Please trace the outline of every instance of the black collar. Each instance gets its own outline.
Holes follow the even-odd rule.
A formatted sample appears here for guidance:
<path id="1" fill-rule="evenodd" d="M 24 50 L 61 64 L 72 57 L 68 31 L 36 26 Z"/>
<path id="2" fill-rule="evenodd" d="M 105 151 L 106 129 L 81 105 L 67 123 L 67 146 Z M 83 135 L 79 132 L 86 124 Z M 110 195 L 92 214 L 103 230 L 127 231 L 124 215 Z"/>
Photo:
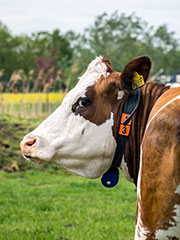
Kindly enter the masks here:
<path id="1" fill-rule="evenodd" d="M 102 176 L 101 180 L 102 184 L 106 187 L 113 187 L 118 183 L 119 177 L 119 168 L 121 164 L 123 155 L 125 151 L 126 143 L 129 136 L 130 135 L 132 118 L 133 118 L 135 111 L 136 111 L 140 101 L 140 90 L 139 88 L 131 92 L 125 105 L 124 110 L 121 116 L 120 125 L 118 134 L 117 145 L 113 160 L 111 166 L 107 172 Z"/>

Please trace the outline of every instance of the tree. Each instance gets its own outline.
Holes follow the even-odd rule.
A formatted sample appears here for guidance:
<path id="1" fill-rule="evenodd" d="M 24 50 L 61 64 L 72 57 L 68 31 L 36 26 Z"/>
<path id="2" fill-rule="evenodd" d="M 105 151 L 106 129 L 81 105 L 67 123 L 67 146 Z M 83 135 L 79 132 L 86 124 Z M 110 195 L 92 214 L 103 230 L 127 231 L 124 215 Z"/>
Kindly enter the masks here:
<path id="1" fill-rule="evenodd" d="M 16 43 L 13 38 L 8 29 L 1 21 L 0 23 L 0 67 L 1 71 L 3 68 L 4 72 L 2 80 L 2 81 L 7 83 L 11 75 L 14 70 L 18 69 L 17 58 L 17 52 L 15 51 Z"/>
<path id="2" fill-rule="evenodd" d="M 71 47 L 69 42 L 66 37 L 60 34 L 59 30 L 54 30 L 51 34 L 47 32 L 38 32 L 37 34 L 33 34 L 33 36 L 32 36 L 34 53 L 36 56 L 35 60 L 37 73 L 37 78 L 36 80 L 40 79 L 39 75 L 42 75 L 42 71 L 45 75 L 43 75 L 46 80 L 42 81 L 42 83 L 46 82 L 46 86 L 49 85 L 51 89 L 56 89 L 60 90 L 59 89 L 60 87 L 64 87 L 65 81 L 63 82 L 62 78 L 62 74 L 64 76 L 64 80 L 68 76 L 72 62 L 73 51 Z M 46 76 L 46 73 L 49 77 L 49 70 L 51 72 L 51 76 L 54 76 L 54 80 L 53 82 L 52 77 L 51 78 Z M 48 84 L 48 79 L 51 79 L 51 84 Z M 53 86 L 52 82 L 54 83 L 54 88 L 53 87 Z M 35 81 L 36 83 L 36 87 L 37 85 L 37 81 Z M 39 63 L 43 63 L 44 64 L 39 64 Z M 41 89 L 43 88 L 41 85 Z M 52 71 L 53 68 L 53 73 Z"/>
<path id="3" fill-rule="evenodd" d="M 6 26 L 0 23 L 0 71 L 4 69 L 3 76 L 3 84 L 8 90 L 10 86 L 16 86 L 16 92 L 19 88 L 19 91 L 24 91 L 35 89 L 39 90 L 44 88 L 42 84 L 46 83 L 46 90 L 48 85 L 52 89 L 56 89 L 61 87 L 64 83 L 62 81 L 62 73 L 66 78 L 69 72 L 72 62 L 73 51 L 66 37 L 61 34 L 59 30 L 55 30 L 51 33 L 45 32 L 39 32 L 30 36 L 24 35 L 16 36 L 12 36 Z M 14 85 L 15 81 L 11 80 L 16 78 L 10 76 L 16 76 L 18 71 L 23 72 L 23 78 L 22 80 L 24 85 L 30 84 L 25 88 L 17 87 L 21 85 L 20 80 Z M 46 77 L 45 83 L 43 79 L 43 81 L 37 83 L 36 79 L 40 79 L 38 73 L 43 71 L 45 75 L 51 76 L 51 77 Z M 41 71 L 39 68 L 38 62 L 50 63 L 48 69 L 45 65 L 41 64 Z M 52 80 L 52 76 L 57 79 Z M 51 80 L 51 84 L 47 82 Z M 11 83 L 8 84 L 9 79 Z"/>
<path id="4" fill-rule="evenodd" d="M 86 29 L 79 39 L 79 43 L 75 38 L 77 57 L 79 60 L 79 73 L 88 66 L 86 65 L 96 56 L 101 55 L 110 59 L 115 70 L 121 71 L 127 63 L 136 56 L 145 55 L 149 55 L 154 63 L 153 65 L 152 74 L 160 70 L 158 69 L 164 69 L 164 72 L 168 74 L 180 70 L 179 61 L 180 63 L 179 44 L 178 40 L 174 37 L 174 33 L 169 31 L 166 25 L 159 26 L 156 30 L 153 26 L 149 26 L 147 22 L 138 17 L 134 13 L 128 16 L 124 14 L 119 15 L 116 10 L 112 15 L 108 15 L 105 13 L 97 17 L 93 25 Z"/>
<path id="5" fill-rule="evenodd" d="M 134 14 L 127 15 L 118 13 L 116 10 L 113 14 L 109 15 L 105 13 L 97 17 L 92 25 L 81 34 L 70 31 L 63 35 L 57 28 L 51 33 L 44 31 L 34 33 L 30 36 L 24 35 L 16 36 L 12 36 L 9 30 L 4 24 L 0 22 L 0 72 L 3 72 L 3 76 L 1 76 L 1 81 L 3 80 L 4 89 L 13 73 L 21 72 L 23 87 L 18 87 L 21 83 L 16 84 L 17 88 L 22 91 L 34 90 L 38 91 L 44 89 L 59 90 L 59 88 L 72 88 L 78 80 L 78 76 L 86 69 L 89 62 L 97 56 L 101 55 L 110 59 L 114 70 L 121 71 L 127 63 L 136 56 L 145 55 L 149 55 L 153 62 L 152 73 L 157 73 L 161 68 L 167 74 L 180 73 L 180 45 L 173 32 L 169 31 L 167 25 L 162 25 L 155 29 L 155 28 Z"/>

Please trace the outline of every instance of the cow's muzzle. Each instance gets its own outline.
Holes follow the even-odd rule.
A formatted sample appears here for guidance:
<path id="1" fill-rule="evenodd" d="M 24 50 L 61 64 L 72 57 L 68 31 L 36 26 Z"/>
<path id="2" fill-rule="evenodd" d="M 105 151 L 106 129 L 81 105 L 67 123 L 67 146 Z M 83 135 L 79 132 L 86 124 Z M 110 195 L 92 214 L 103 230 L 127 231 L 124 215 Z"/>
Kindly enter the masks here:
<path id="1" fill-rule="evenodd" d="M 30 135 L 28 135 L 24 137 L 20 144 L 21 150 L 24 158 L 38 164 L 43 164 L 50 161 L 53 157 L 55 152 L 54 153 L 54 148 L 42 137 Z"/>

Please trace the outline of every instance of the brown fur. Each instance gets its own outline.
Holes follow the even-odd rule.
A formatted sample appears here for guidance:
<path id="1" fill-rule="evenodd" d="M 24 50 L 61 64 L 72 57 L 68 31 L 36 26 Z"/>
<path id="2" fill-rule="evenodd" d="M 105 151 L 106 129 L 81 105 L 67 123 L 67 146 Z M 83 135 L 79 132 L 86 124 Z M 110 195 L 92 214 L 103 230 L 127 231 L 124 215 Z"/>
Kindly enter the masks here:
<path id="1" fill-rule="evenodd" d="M 173 217 L 175 216 L 174 207 L 175 204 L 180 205 L 180 196 L 174 192 L 180 183 L 180 117 L 180 101 L 173 101 L 170 106 L 165 108 L 153 119 L 148 128 L 143 139 L 143 157 L 142 174 L 141 187 L 142 191 L 141 200 L 142 222 L 152 233 L 159 229 L 169 229 L 167 228 L 176 224 L 176 223 Z M 150 115 L 150 119 L 163 105 L 176 96 L 180 94 L 180 88 L 176 88 L 168 91 L 158 100 Z"/>

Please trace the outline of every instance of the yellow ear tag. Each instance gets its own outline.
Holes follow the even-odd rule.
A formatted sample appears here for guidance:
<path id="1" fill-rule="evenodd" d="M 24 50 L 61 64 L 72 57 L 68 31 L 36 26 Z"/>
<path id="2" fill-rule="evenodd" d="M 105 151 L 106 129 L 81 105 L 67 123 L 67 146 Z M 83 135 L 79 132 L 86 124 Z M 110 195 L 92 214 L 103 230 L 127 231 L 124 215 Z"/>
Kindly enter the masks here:
<path id="1" fill-rule="evenodd" d="M 134 73 L 132 84 L 132 89 L 134 90 L 141 87 L 145 84 L 143 76 L 138 74 L 139 73 L 135 72 Z"/>

